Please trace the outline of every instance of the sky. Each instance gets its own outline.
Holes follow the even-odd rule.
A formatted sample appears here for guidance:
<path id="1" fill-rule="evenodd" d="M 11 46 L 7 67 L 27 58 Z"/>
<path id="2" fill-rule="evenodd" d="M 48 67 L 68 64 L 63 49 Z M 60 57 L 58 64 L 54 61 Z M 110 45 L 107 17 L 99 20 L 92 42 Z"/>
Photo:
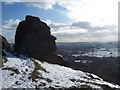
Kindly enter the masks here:
<path id="1" fill-rule="evenodd" d="M 34 3 L 33 0 L 2 0 L 1 4 L 2 8 L 1 7 L 2 16 L 0 15 L 2 18 L 2 30 L 1 34 L 6 37 L 9 42 L 12 42 L 14 39 L 14 37 L 17 26 L 21 20 L 24 20 L 26 15 L 31 15 L 39 17 L 41 20 L 45 22 L 50 26 L 52 35 L 55 35 L 53 36 L 57 37 L 57 42 L 103 42 L 114 41 L 118 41 L 118 1 L 120 0 L 34 0 Z"/>

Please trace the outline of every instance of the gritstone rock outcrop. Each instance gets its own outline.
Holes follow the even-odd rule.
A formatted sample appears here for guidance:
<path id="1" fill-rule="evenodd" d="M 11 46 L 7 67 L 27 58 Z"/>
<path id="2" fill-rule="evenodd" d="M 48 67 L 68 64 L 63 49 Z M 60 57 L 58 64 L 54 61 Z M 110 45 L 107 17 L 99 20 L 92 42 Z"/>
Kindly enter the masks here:
<path id="1" fill-rule="evenodd" d="M 16 31 L 15 40 L 15 44 L 14 48 L 15 52 L 28 55 L 29 57 L 33 57 L 41 60 L 45 60 L 49 62 L 56 63 L 60 64 L 63 63 L 63 58 L 57 55 L 56 42 L 55 44 L 56 36 L 55 38 L 52 34 L 51 36 L 50 28 L 46 23 L 42 21 L 37 17 L 32 16 L 28 15 L 27 15 L 25 19 L 26 20 L 21 21 L 18 26 Z"/>

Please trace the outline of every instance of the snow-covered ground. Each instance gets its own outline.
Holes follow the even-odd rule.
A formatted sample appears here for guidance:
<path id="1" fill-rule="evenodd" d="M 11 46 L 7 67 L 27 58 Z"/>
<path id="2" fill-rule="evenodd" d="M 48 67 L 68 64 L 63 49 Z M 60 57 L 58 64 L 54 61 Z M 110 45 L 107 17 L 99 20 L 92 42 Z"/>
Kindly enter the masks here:
<path id="1" fill-rule="evenodd" d="M 56 89 L 59 88 L 63 90 L 64 89 L 68 89 L 73 87 L 80 88 L 93 88 L 97 90 L 105 90 L 104 86 L 111 88 L 111 90 L 119 90 L 120 88 L 120 86 L 113 84 L 110 83 L 102 80 L 102 79 L 95 75 L 89 73 L 81 72 L 83 71 L 74 70 L 70 68 L 54 64 L 52 64 L 34 59 L 33 58 L 29 58 L 21 55 L 20 57 L 17 57 L 11 54 L 12 53 L 5 52 L 7 56 L 3 58 L 4 63 L 3 64 L 2 70 L 0 72 L 2 75 L 2 79 L 2 85 L 0 85 L 1 86 L 0 89 L 3 88 L 40 88 L 52 90 L 52 88 Z"/>

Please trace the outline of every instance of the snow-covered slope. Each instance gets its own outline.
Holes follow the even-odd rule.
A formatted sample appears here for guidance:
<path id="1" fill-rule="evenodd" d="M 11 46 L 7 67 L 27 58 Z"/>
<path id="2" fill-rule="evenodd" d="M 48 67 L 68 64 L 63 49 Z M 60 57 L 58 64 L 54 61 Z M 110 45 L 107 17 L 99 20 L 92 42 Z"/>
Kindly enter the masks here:
<path id="1" fill-rule="evenodd" d="M 120 88 L 120 86 L 103 81 L 102 79 L 95 75 L 88 73 L 87 73 L 80 71 L 74 70 L 70 68 L 54 64 L 52 64 L 34 59 L 35 58 L 29 58 L 21 55 L 20 57 L 17 57 L 8 52 L 5 52 L 6 56 L 7 57 L 3 57 L 3 66 L 1 71 L 0 72 L 2 77 L 0 81 L 2 81 L 2 84 L 0 88 L 40 88 L 40 90 L 92 90 L 90 89 L 97 90 L 119 90 Z"/>

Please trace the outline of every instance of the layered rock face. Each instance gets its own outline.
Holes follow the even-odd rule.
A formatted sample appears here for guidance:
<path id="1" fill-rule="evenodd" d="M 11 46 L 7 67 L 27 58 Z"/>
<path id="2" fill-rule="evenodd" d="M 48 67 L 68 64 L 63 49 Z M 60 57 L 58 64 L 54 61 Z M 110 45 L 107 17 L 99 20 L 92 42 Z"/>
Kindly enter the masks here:
<path id="1" fill-rule="evenodd" d="M 56 36 L 55 38 L 52 34 L 51 36 L 50 28 L 47 24 L 43 22 L 37 17 L 32 16 L 28 15 L 27 15 L 25 19 L 26 20 L 21 21 L 18 26 L 16 31 L 15 40 L 15 44 L 14 49 L 17 53 L 26 54 L 30 57 L 32 57 L 42 60 L 48 60 L 46 61 L 57 63 L 60 59 L 61 61 L 61 56 L 60 58 L 57 54 L 56 47 L 56 42 L 55 44 Z M 57 59 L 58 61 L 55 60 Z"/>

